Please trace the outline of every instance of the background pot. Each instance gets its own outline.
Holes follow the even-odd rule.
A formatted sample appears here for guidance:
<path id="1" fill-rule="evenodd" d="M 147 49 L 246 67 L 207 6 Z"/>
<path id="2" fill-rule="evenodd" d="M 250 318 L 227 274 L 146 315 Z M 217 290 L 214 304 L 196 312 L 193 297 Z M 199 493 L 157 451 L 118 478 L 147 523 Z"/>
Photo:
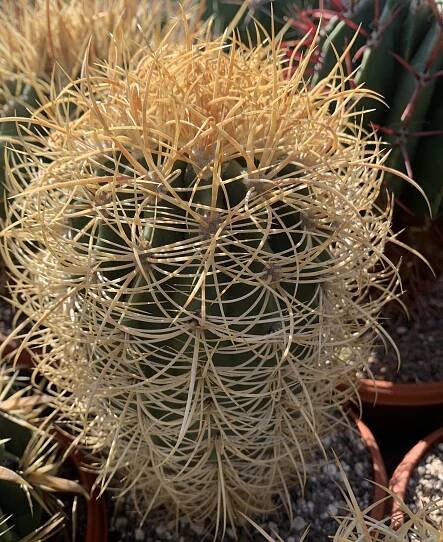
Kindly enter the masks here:
<path id="1" fill-rule="evenodd" d="M 104 499 L 98 497 L 98 492 L 92 489 L 95 481 L 95 477 L 92 473 L 85 471 L 83 467 L 86 463 L 82 453 L 78 450 L 74 450 L 69 456 L 76 468 L 82 486 L 85 487 L 90 494 L 90 498 L 86 503 L 87 517 L 85 542 L 108 542 L 109 535 L 108 530 L 108 520 L 106 508 L 104 503 Z M 67 447 L 69 444 L 69 439 L 60 433 L 56 432 L 56 437 L 62 447 Z"/>
<path id="2" fill-rule="evenodd" d="M 377 440 L 381 445 L 388 472 L 392 473 L 406 452 L 420 439 L 437 428 L 443 418 L 443 382 L 415 383 L 409 384 L 380 380 L 360 379 L 358 390 L 361 401 L 362 418 L 371 428 Z"/>
<path id="3" fill-rule="evenodd" d="M 422 407 L 438 405 L 443 405 L 443 381 L 423 383 L 398 383 L 382 380 L 360 379 L 359 384 L 359 394 L 362 401 L 368 404 L 378 406 L 411 407 Z"/>
<path id="4" fill-rule="evenodd" d="M 416 443 L 406 454 L 395 470 L 389 482 L 389 487 L 401 500 L 405 500 L 407 489 L 413 472 L 421 460 L 430 450 L 433 446 L 443 441 L 443 427 L 440 427 Z M 398 501 L 393 499 L 391 510 L 391 514 L 395 525 L 398 525 L 403 520 Z"/>

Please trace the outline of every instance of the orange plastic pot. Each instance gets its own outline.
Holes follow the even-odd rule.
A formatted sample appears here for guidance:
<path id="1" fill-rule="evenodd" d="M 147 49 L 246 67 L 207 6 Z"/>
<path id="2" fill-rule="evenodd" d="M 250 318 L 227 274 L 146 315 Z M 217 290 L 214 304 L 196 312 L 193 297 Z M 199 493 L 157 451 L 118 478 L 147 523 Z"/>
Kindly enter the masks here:
<path id="1" fill-rule="evenodd" d="M 405 500 L 407 489 L 413 473 L 418 464 L 421 460 L 430 450 L 433 446 L 443 441 L 443 426 L 428 435 L 416 443 L 406 454 L 395 470 L 389 482 L 389 487 L 393 493 L 403 501 Z M 394 524 L 397 526 L 402 523 L 403 519 L 400 504 L 398 499 L 393 499 L 391 510 L 391 516 Z"/>

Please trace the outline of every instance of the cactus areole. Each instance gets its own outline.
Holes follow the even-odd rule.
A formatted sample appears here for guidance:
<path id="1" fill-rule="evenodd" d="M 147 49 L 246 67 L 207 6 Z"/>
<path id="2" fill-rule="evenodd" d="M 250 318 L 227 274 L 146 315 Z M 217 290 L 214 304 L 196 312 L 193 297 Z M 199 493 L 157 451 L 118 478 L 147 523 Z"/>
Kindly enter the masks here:
<path id="1" fill-rule="evenodd" d="M 125 487 L 134 491 L 142 516 L 163 503 L 209 525 L 235 524 L 244 517 L 272 509 L 272 496 L 303 480 L 305 459 L 321 434 L 331 427 L 331 412 L 349 399 L 349 392 L 338 391 L 337 383 L 352 382 L 356 369 L 366 361 L 379 308 L 393 295 L 397 271 L 381 256 L 390 231 L 390 211 L 375 208 L 385 158 L 374 135 L 362 131 L 354 106 L 368 93 L 361 89 L 346 89 L 339 70 L 310 90 L 302 78 L 307 61 L 295 67 L 279 51 L 277 41 L 268 39 L 252 51 L 227 37 L 212 41 L 189 40 L 187 46 L 164 42 L 157 49 L 145 50 L 136 69 L 99 68 L 49 106 L 40 120 L 50 133 L 44 148 L 17 160 L 8 181 L 14 195 L 4 236 L 5 256 L 13 269 L 14 293 L 33 325 L 29 338 L 44 348 L 39 367 L 63 394 L 59 402 L 73 430 L 83 433 L 85 444 L 104 452 L 100 473 L 104 485 L 118 472 Z M 75 102 L 77 118 L 69 121 L 63 113 L 67 99 Z"/>

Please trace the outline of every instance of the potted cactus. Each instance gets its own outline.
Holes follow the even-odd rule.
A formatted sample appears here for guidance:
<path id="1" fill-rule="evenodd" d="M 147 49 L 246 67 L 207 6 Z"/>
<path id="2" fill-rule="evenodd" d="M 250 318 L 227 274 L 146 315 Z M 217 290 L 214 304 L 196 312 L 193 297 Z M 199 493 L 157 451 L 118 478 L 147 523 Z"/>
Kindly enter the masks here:
<path id="1" fill-rule="evenodd" d="M 3 363 L 0 368 L 0 537 L 6 542 L 30 542 L 50 539 L 57 534 L 67 536 L 68 532 L 75 533 L 79 530 L 74 521 L 69 521 L 69 510 L 64 510 L 59 495 L 64 494 L 78 495 L 88 500 L 87 511 L 87 532 L 94 530 L 98 538 L 85 537 L 86 542 L 106 539 L 106 527 L 102 522 L 102 505 L 98 504 L 94 499 L 90 500 L 85 488 L 74 480 L 63 476 L 63 452 L 56 437 L 49 432 L 51 417 L 44 416 L 44 412 L 47 408 L 49 397 L 32 388 L 27 376 Z M 75 457 L 75 464 L 79 466 L 79 458 Z"/>
<path id="2" fill-rule="evenodd" d="M 359 100 L 374 95 L 361 88 L 346 90 L 340 66 L 312 90 L 303 81 L 304 65 L 296 66 L 278 53 L 280 43 L 269 37 L 252 50 L 226 35 L 218 39 L 188 39 L 178 45 L 169 35 L 159 46 L 141 49 L 137 67 L 89 67 L 88 85 L 70 86 L 32 119 L 47 139 L 14 156 L 7 186 L 13 195 L 1 241 L 13 284 L 11 293 L 24 321 L 10 337 L 23 335 L 24 345 L 40 349 L 38 367 L 49 380 L 65 423 L 85 446 L 103 454 L 97 476 L 105 488 L 117 474 L 125 492 L 133 492 L 142 518 L 161 504 L 220 535 L 230 525 L 233 530 L 248 517 L 273 509 L 273 497 L 303 478 L 305 463 L 320 436 L 328 432 L 330 412 L 349 402 L 357 368 L 366 365 L 380 308 L 396 294 L 397 270 L 382 253 L 390 237 L 390 209 L 377 206 L 386 157 L 373 133 L 363 131 L 356 117 Z M 69 101 L 77 108 L 75 122 L 60 113 Z M 342 381 L 350 382 L 344 391 L 337 386 Z"/>

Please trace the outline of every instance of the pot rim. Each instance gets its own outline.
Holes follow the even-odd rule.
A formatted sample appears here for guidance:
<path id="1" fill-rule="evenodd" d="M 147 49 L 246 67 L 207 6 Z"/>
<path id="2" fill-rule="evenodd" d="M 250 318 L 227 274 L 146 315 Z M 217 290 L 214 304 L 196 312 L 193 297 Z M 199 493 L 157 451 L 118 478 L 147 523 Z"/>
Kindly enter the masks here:
<path id="1" fill-rule="evenodd" d="M 406 453 L 401 461 L 394 471 L 389 482 L 389 488 L 399 499 L 394 499 L 392 505 L 391 516 L 395 524 L 398 525 L 402 523 L 401 507 L 399 501 L 400 500 L 404 501 L 411 476 L 417 465 L 430 449 L 436 444 L 443 441 L 443 426 L 442 426 L 421 439 Z"/>
<path id="2" fill-rule="evenodd" d="M 352 415 L 355 421 L 360 434 L 370 452 L 373 469 L 374 483 L 374 490 L 371 504 L 375 504 L 370 511 L 370 516 L 376 520 L 381 520 L 385 517 L 387 509 L 388 496 L 385 488 L 388 484 L 388 479 L 385 464 L 379 447 L 374 435 L 366 424 L 354 413 Z"/>
<path id="3" fill-rule="evenodd" d="M 361 378 L 358 384 L 358 391 L 361 401 L 375 405 L 404 406 L 427 406 L 443 404 L 443 381 L 419 383 L 399 383 L 383 380 Z"/>

